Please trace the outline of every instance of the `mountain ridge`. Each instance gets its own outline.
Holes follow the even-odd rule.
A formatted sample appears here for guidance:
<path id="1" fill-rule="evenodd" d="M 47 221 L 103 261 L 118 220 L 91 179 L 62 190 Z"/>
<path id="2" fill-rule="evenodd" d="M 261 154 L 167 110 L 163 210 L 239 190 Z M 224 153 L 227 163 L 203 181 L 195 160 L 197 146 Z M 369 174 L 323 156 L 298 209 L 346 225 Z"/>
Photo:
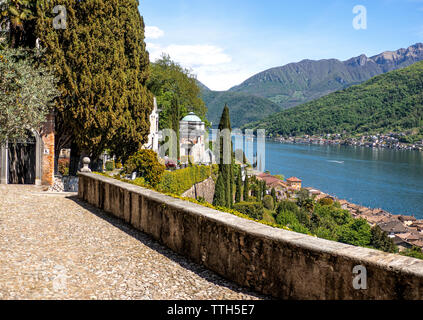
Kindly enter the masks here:
<path id="1" fill-rule="evenodd" d="M 279 67 L 270 68 L 249 78 L 239 85 L 233 87 L 227 91 L 212 91 L 202 84 L 203 98 L 209 110 L 208 115 L 209 121 L 217 122 L 225 103 L 230 107 L 231 116 L 234 120 L 234 127 L 239 127 L 251 122 L 252 118 L 256 117 L 253 121 L 261 120 L 275 112 L 294 107 L 322 97 L 336 91 L 342 90 L 354 85 L 362 83 L 378 75 L 394 70 L 406 67 L 416 62 L 423 60 L 423 43 L 417 43 L 411 46 L 393 51 L 386 51 L 368 58 L 365 54 L 342 61 L 337 59 L 327 59 L 315 60 L 305 59 L 299 62 L 295 62 Z"/>
<path id="2" fill-rule="evenodd" d="M 410 131 L 415 131 L 417 135 L 423 135 L 423 60 L 403 69 L 391 71 L 373 78 L 361 84 L 353 86 L 299 106 L 278 113 L 257 122 L 245 125 L 243 129 L 265 129 L 270 136 L 294 136 L 335 133 L 361 134 Z"/>

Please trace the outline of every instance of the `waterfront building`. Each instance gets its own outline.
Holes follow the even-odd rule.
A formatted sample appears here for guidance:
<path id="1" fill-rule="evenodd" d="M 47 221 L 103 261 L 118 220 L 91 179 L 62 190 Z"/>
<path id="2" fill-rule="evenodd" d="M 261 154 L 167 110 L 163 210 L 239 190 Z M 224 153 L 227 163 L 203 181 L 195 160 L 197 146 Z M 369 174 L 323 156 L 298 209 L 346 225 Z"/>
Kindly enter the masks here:
<path id="1" fill-rule="evenodd" d="M 302 180 L 299 180 L 301 179 L 294 177 L 292 177 L 286 180 L 289 187 L 290 187 L 298 191 L 301 190 L 302 186 Z"/>

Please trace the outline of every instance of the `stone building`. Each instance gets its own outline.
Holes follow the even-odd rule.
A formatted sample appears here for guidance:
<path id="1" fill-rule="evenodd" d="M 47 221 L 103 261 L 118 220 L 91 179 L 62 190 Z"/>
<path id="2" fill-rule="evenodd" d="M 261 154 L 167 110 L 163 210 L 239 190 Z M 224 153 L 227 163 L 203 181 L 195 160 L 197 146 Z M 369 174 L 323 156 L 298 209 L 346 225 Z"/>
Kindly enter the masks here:
<path id="1" fill-rule="evenodd" d="M 3 143 L 0 147 L 0 184 L 18 184 L 53 185 L 54 181 L 54 146 L 55 142 L 54 135 L 54 125 L 55 121 L 53 112 L 47 116 L 47 119 L 40 130 L 28 130 L 28 139 L 24 141 L 18 141 L 14 143 L 9 142 Z"/>
<path id="2" fill-rule="evenodd" d="M 157 102 L 156 98 L 154 98 L 154 107 L 152 112 L 150 116 L 150 132 L 148 138 L 148 142 L 144 145 L 144 149 L 149 149 L 155 151 L 157 154 L 159 151 L 159 140 L 160 136 L 159 129 L 159 114 L 160 110 L 158 109 Z"/>
<path id="3" fill-rule="evenodd" d="M 298 191 L 301 190 L 302 186 L 302 180 L 299 179 L 295 177 L 290 177 L 292 178 L 288 178 L 286 181 L 289 187 L 290 187 Z"/>
<path id="4" fill-rule="evenodd" d="M 206 146 L 206 132 L 205 123 L 194 113 L 190 113 L 180 121 L 180 151 L 181 163 L 186 164 L 190 162 L 198 164 L 200 163 L 205 164 L 209 164 L 213 162 L 214 158 L 213 154 Z"/>

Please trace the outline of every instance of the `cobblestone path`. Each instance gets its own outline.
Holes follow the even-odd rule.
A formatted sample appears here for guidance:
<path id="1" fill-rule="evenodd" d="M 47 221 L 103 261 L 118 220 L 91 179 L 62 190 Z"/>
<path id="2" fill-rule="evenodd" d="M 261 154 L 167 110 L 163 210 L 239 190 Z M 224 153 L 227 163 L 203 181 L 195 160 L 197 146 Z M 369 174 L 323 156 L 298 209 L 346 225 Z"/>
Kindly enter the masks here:
<path id="1" fill-rule="evenodd" d="M 44 193 L 40 188 L 29 186 L 0 186 L 0 299 L 172 299 L 259 299 L 260 297 L 225 280 L 204 268 L 195 264 L 165 248 L 150 238 L 118 220 L 81 202 L 74 196 Z"/>

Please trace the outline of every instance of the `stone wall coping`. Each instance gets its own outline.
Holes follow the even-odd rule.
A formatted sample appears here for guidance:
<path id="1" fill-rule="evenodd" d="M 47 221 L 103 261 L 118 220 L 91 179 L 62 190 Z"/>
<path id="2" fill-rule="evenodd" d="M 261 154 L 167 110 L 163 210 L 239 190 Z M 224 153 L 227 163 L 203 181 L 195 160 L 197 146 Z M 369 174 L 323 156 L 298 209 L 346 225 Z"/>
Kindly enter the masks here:
<path id="1" fill-rule="evenodd" d="M 298 247 L 325 254 L 342 256 L 365 266 L 366 264 L 378 266 L 396 272 L 400 272 L 420 277 L 423 277 L 423 260 L 383 252 L 378 250 L 354 246 L 285 230 L 272 227 L 250 220 L 235 216 L 229 213 L 219 211 L 190 202 L 168 196 L 155 191 L 111 178 L 92 173 L 84 173 L 80 172 L 79 175 L 84 176 L 119 187 L 127 191 L 137 193 L 153 201 L 165 203 L 169 206 L 190 214 L 202 216 L 215 222 L 227 225 L 233 229 L 259 237 L 274 241 L 282 241 Z"/>

